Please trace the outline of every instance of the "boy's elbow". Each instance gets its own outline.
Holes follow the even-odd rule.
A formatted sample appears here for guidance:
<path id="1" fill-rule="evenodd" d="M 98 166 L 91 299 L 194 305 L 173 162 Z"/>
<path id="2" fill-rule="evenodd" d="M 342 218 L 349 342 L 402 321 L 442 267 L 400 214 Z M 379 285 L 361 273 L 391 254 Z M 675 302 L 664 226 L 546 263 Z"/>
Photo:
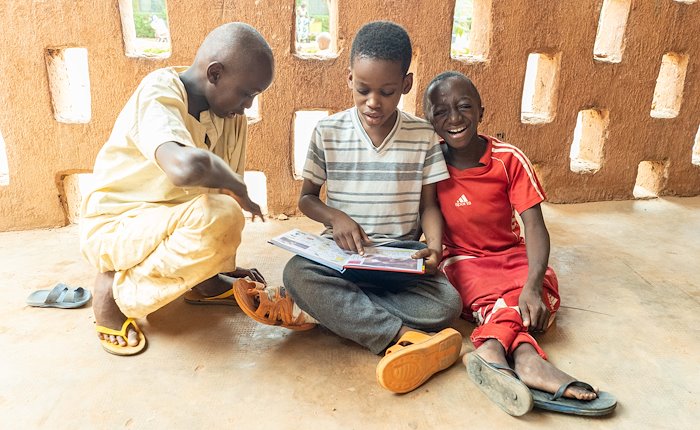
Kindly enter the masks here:
<path id="1" fill-rule="evenodd" d="M 195 152 L 184 154 L 170 171 L 166 173 L 170 181 L 176 186 L 180 187 L 200 185 L 210 165 L 209 157 L 205 153 Z"/>

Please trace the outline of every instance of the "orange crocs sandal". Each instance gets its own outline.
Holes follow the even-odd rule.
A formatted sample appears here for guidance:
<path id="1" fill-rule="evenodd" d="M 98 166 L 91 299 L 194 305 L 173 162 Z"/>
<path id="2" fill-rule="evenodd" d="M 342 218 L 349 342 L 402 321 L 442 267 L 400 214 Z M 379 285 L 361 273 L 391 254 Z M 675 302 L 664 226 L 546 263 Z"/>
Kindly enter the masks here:
<path id="1" fill-rule="evenodd" d="M 419 387 L 434 374 L 451 366 L 459 357 L 462 344 L 462 337 L 458 331 L 449 328 L 432 335 L 410 331 L 404 334 L 395 345 L 389 348 L 379 363 L 376 370 L 377 379 L 380 385 L 390 391 L 397 393 L 407 393 Z"/>
<path id="2" fill-rule="evenodd" d="M 110 335 L 121 336 L 125 339 L 127 338 L 127 329 L 131 324 L 139 336 L 139 343 L 135 346 L 122 346 L 118 344 L 114 344 L 106 340 L 100 339 L 101 344 L 103 349 L 109 353 L 120 356 L 126 356 L 135 355 L 143 351 L 146 346 L 146 339 L 134 320 L 133 318 L 128 318 L 121 327 L 121 330 L 116 330 L 101 326 L 96 326 L 95 328 L 98 333 Z"/>
<path id="3" fill-rule="evenodd" d="M 313 329 L 317 324 L 315 320 L 299 308 L 294 302 L 291 297 L 287 296 L 285 288 L 281 286 L 271 287 L 258 282 L 250 281 L 240 278 L 233 285 L 234 296 L 239 306 L 248 316 L 262 324 L 280 326 L 293 330 L 301 331 Z"/>

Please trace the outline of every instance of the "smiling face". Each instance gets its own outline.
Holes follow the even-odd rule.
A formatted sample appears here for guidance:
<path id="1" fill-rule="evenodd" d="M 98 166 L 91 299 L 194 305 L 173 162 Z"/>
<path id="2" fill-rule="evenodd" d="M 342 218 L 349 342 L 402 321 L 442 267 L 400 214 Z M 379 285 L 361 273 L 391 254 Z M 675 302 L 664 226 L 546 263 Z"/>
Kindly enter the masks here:
<path id="1" fill-rule="evenodd" d="M 207 70 L 208 83 L 206 97 L 209 107 L 217 116 L 225 118 L 243 114 L 245 109 L 250 108 L 254 97 L 266 89 L 271 83 L 273 75 L 273 66 L 268 62 L 261 60 L 251 64 L 237 66 L 229 66 L 216 62 L 210 64 Z"/>
<path id="2" fill-rule="evenodd" d="M 428 97 L 430 104 L 430 110 L 427 114 L 436 132 L 451 149 L 463 149 L 479 141 L 477 127 L 483 116 L 483 109 L 478 91 L 470 81 L 464 78 L 456 77 L 449 77 L 439 82 L 431 88 Z"/>
<path id="3" fill-rule="evenodd" d="M 348 84 L 352 91 L 353 100 L 357 108 L 362 123 L 365 130 L 375 143 L 377 138 L 380 143 L 386 137 L 393 127 L 396 119 L 398 105 L 401 95 L 409 92 L 412 85 L 412 74 L 403 75 L 401 62 L 360 57 L 354 59 L 348 78 Z"/>

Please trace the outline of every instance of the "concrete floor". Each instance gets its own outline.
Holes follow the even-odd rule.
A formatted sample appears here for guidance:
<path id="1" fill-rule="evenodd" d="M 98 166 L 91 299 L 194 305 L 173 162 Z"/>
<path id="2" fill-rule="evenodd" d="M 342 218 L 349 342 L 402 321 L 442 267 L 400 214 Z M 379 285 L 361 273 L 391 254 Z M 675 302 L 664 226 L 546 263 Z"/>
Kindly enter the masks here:
<path id="1" fill-rule="evenodd" d="M 143 355 L 124 358 L 105 354 L 94 337 L 92 309 L 63 310 L 26 307 L 23 300 L 35 289 L 51 288 L 58 281 L 88 288 L 95 274 L 78 253 L 77 226 L 52 230 L 0 233 L 0 428 L 25 429 L 141 428 L 332 429 L 451 429 L 469 426 L 474 429 L 527 428 L 608 429 L 695 429 L 700 421 L 699 392 L 700 328 L 700 197 L 545 206 L 544 212 L 552 238 L 551 263 L 559 275 L 563 305 L 554 328 L 540 339 L 553 364 L 616 395 L 620 403 L 614 415 L 601 419 L 583 418 L 535 411 L 520 419 L 508 416 L 487 400 L 468 379 L 461 361 L 408 395 L 393 395 L 374 382 L 377 356 L 322 329 L 299 333 L 253 323 L 238 308 L 221 306 L 197 307 L 177 301 L 140 322 L 150 344 Z M 300 218 L 247 225 L 239 264 L 259 267 L 271 283 L 279 283 L 288 253 L 265 243 L 266 239 L 295 227 L 318 232 L 318 224 Z M 474 327 L 462 321 L 455 325 L 466 336 Z M 465 339 L 463 352 L 473 349 Z"/>

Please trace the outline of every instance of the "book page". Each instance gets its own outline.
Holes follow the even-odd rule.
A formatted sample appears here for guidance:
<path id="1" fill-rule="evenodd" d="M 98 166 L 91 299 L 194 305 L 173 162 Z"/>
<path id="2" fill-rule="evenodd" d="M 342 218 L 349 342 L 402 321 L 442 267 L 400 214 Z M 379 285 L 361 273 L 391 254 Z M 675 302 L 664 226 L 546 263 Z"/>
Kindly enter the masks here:
<path id="1" fill-rule="evenodd" d="M 269 242 L 275 245 L 304 257 L 342 272 L 347 268 L 390 271 L 414 273 L 424 273 L 423 259 L 412 259 L 411 255 L 417 250 L 388 247 L 366 247 L 364 256 L 341 249 L 333 240 L 295 229 L 269 240 Z"/>
<path id="2" fill-rule="evenodd" d="M 296 229 L 274 238 L 270 242 L 274 244 L 323 264 L 328 265 L 339 270 L 345 265 L 351 254 L 341 249 L 333 240 L 325 238 Z"/>
<path id="3" fill-rule="evenodd" d="M 370 247 L 365 249 L 365 255 L 361 256 L 357 254 L 352 255 L 345 265 L 346 268 L 383 270 L 416 273 L 424 273 L 423 259 L 412 259 L 411 255 L 415 253 L 416 249 L 408 249 L 385 247 Z"/>

